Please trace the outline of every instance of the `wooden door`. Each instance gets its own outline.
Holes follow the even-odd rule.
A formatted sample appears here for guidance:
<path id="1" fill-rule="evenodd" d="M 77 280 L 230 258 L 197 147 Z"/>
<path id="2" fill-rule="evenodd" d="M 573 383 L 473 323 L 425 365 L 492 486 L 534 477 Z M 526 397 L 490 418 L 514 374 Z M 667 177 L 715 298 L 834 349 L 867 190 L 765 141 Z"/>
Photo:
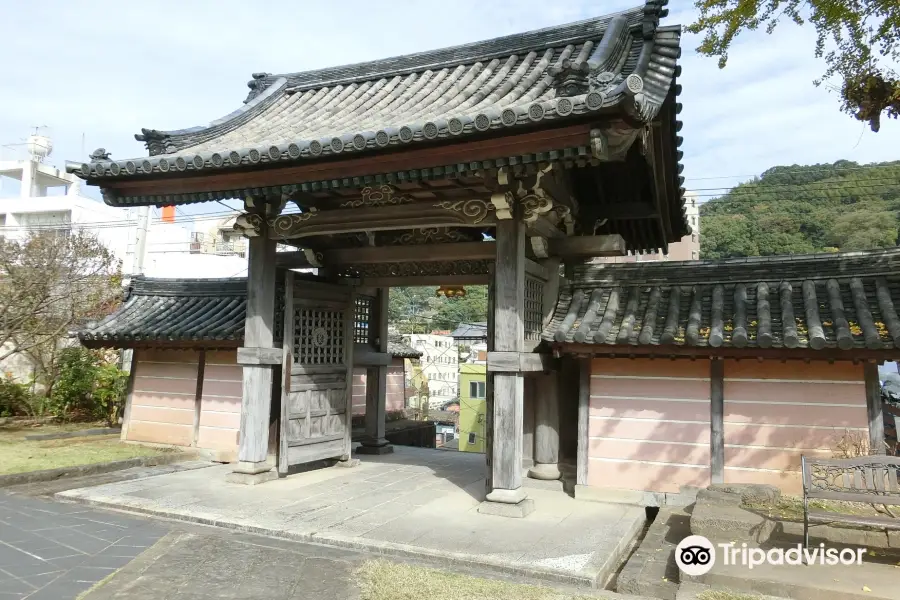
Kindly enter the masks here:
<path id="1" fill-rule="evenodd" d="M 293 273 L 287 272 L 285 284 L 285 304 L 282 394 L 278 467 L 280 473 L 286 474 L 290 466 L 331 458 L 349 459 L 351 444 L 352 336 L 354 312 L 354 301 L 352 287 L 294 280 Z"/>

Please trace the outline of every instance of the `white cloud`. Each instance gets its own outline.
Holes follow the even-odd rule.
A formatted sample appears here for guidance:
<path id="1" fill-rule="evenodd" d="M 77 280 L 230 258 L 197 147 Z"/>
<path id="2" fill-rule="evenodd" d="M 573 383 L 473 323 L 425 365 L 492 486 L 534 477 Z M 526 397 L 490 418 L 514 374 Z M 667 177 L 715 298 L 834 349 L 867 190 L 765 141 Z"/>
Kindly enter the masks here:
<path id="1" fill-rule="evenodd" d="M 0 79 L 0 145 L 12 142 L 29 134 L 31 126 L 49 125 L 55 147 L 53 161 L 80 160 L 100 145 L 119 157 L 144 155 L 144 148 L 131 137 L 143 127 L 174 129 L 204 124 L 241 106 L 252 71 L 291 72 L 357 62 L 473 41 L 562 23 L 628 8 L 637 1 L 547 3 L 542 1 L 410 0 L 251 3 L 227 0 L 214 3 L 156 2 L 151 6 L 122 2 L 113 8 L 80 3 L 23 3 L 0 24 L 6 59 L 4 77 Z M 843 158 L 864 162 L 896 159 L 900 140 L 900 121 L 887 121 L 877 136 L 838 110 L 838 96 L 811 84 L 824 66 L 813 57 L 813 37 L 810 31 L 785 24 L 771 36 L 758 32 L 739 37 L 725 70 L 718 70 L 715 60 L 696 56 L 697 37 L 685 36 L 682 66 L 685 173 L 693 187 L 712 187 L 705 177 L 756 174 L 774 165 L 832 161 Z M 666 23 L 689 22 L 692 13 L 674 11 Z"/>

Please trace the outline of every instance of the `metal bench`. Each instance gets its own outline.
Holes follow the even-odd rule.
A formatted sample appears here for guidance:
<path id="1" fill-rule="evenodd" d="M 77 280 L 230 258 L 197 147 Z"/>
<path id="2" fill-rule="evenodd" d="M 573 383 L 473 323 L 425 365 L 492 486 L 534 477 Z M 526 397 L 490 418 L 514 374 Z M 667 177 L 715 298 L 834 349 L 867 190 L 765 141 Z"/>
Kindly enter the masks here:
<path id="1" fill-rule="evenodd" d="M 824 459 L 802 456 L 801 461 L 802 466 L 804 522 L 804 548 L 809 546 L 809 523 L 846 523 L 882 529 L 900 530 L 900 519 L 887 516 L 868 516 L 809 510 L 809 499 L 816 499 L 889 505 L 900 505 L 900 487 L 897 482 L 900 469 L 900 457 L 874 455 L 849 459 Z"/>

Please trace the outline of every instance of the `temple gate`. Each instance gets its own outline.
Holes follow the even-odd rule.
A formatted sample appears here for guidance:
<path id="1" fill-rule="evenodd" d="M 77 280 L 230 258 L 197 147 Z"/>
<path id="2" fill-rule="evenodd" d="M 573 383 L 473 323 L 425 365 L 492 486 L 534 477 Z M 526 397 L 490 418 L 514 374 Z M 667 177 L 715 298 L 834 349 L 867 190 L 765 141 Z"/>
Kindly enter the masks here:
<path id="1" fill-rule="evenodd" d="M 83 164 L 69 163 L 67 169 L 102 189 L 104 200 L 112 206 L 173 205 L 241 198 L 246 209 L 235 227 L 250 238 L 246 336 L 237 357 L 244 370 L 239 458 L 234 480 L 256 483 L 274 476 L 267 461 L 271 406 L 280 405 L 279 472 L 294 464 L 330 457 L 349 459 L 349 376 L 353 364 L 367 368 L 367 437 L 360 452 L 387 453 L 384 429 L 387 352 L 387 289 L 394 286 L 489 285 L 487 499 L 481 510 L 523 516 L 533 508 L 522 486 L 525 394 L 535 403 L 533 478 L 558 479 L 560 454 L 573 454 L 558 422 L 577 405 L 571 382 L 584 374 L 552 357 L 539 334 L 551 317 L 561 278 L 590 258 L 662 249 L 691 232 L 684 215 L 678 111 L 680 28 L 660 26 L 667 0 L 652 0 L 630 11 L 547 29 L 402 57 L 302 73 L 254 75 L 244 107 L 211 125 L 175 131 L 141 130 L 149 157 L 114 161 L 102 148 Z M 317 268 L 315 283 L 290 274 L 296 268 Z M 366 331 L 355 331 L 358 313 L 365 313 Z M 276 326 L 276 305 L 284 304 L 283 323 Z M 276 253 L 278 243 L 291 250 Z"/>

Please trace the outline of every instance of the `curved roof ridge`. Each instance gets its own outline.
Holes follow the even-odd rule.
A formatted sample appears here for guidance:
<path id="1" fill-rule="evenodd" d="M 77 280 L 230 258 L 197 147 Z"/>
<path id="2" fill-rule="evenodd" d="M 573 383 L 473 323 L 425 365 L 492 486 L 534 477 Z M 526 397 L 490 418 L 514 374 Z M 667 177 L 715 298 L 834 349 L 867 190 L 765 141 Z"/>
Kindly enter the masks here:
<path id="1" fill-rule="evenodd" d="M 640 25 L 644 17 L 645 4 L 632 8 L 601 16 L 509 35 L 452 46 L 374 60 L 313 70 L 279 74 L 255 73 L 248 85 L 251 91 L 246 100 L 251 100 L 268 87 L 270 81 L 280 78 L 288 79 L 290 89 L 299 91 L 309 88 L 343 84 L 456 66 L 460 64 L 470 64 L 530 51 L 564 46 L 568 44 L 582 42 L 602 32 L 611 20 L 620 15 L 628 16 L 630 26 Z M 651 0 L 646 4 L 654 4 L 655 0 Z"/>
<path id="2" fill-rule="evenodd" d="M 171 153 L 184 148 L 199 144 L 231 130 L 250 120 L 255 115 L 265 110 L 275 102 L 281 95 L 287 84 L 287 80 L 280 78 L 276 78 L 260 93 L 253 98 L 245 100 L 245 104 L 238 109 L 204 126 L 197 126 L 175 130 L 161 130 L 142 128 L 141 133 L 134 135 L 135 140 L 144 142 L 151 156 L 153 155 Z M 181 143 L 181 138 L 187 138 L 187 143 Z"/>
<path id="3" fill-rule="evenodd" d="M 900 248 L 886 248 L 873 250 L 748 257 L 737 257 L 717 260 L 667 261 L 654 261 L 626 263 L 594 264 L 576 268 L 575 285 L 609 285 L 613 282 L 630 283 L 637 285 L 663 277 L 671 281 L 684 284 L 689 280 L 701 285 L 711 278 L 725 278 L 739 282 L 745 275 L 760 281 L 843 278 L 888 273 L 900 266 Z"/>

